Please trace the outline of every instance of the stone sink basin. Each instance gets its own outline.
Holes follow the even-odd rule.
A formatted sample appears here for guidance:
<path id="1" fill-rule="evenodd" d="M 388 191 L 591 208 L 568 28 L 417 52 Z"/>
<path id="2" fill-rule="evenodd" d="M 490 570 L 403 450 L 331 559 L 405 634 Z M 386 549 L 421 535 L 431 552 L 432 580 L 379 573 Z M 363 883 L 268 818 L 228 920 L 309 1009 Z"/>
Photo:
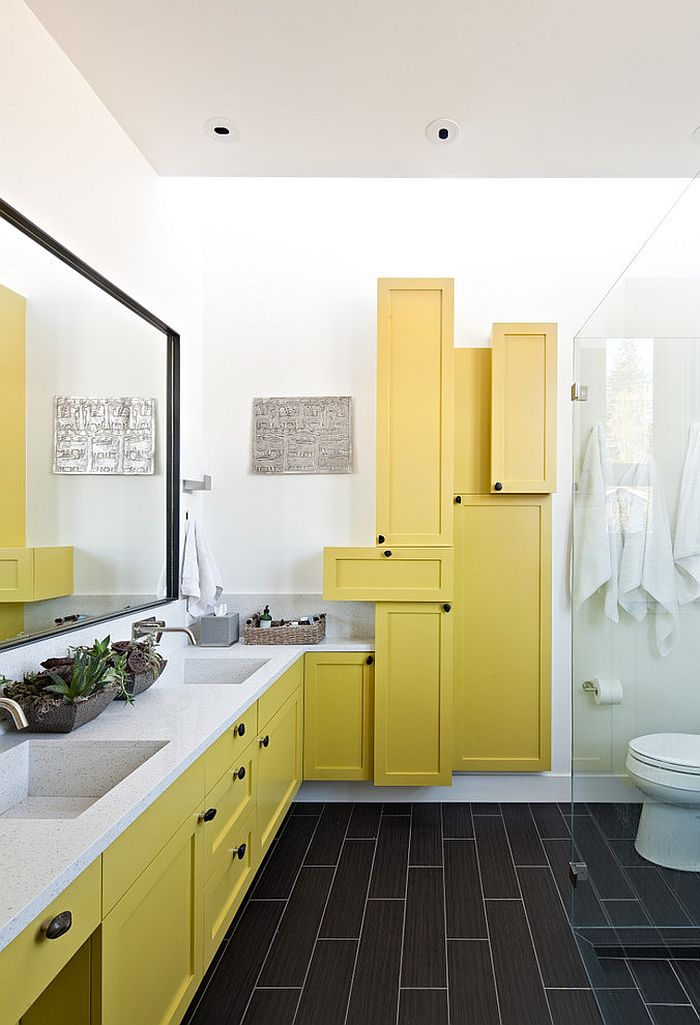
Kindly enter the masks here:
<path id="1" fill-rule="evenodd" d="M 169 741 L 95 741 L 40 739 L 29 739 L 0 754 L 0 819 L 64 819 L 77 817 L 166 745 Z"/>
<path id="2" fill-rule="evenodd" d="M 268 664 L 270 659 L 252 658 L 229 659 L 225 658 L 192 658 L 184 660 L 183 683 L 188 684 L 226 684 L 239 685 L 244 683 L 256 672 Z"/>

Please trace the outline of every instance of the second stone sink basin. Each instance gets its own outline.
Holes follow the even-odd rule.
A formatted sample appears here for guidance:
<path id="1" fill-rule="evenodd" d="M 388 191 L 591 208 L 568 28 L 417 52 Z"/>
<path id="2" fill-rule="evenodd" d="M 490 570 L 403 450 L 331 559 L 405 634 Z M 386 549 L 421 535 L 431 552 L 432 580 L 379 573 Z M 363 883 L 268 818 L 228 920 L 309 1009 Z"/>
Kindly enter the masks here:
<path id="1" fill-rule="evenodd" d="M 183 683 L 188 684 L 228 684 L 239 685 L 243 683 L 256 672 L 267 664 L 270 659 L 250 658 L 191 658 L 184 661 L 184 670 Z"/>
<path id="2" fill-rule="evenodd" d="M 63 819 L 77 817 L 166 745 L 169 741 L 97 741 L 30 739 L 0 754 L 0 819 Z"/>

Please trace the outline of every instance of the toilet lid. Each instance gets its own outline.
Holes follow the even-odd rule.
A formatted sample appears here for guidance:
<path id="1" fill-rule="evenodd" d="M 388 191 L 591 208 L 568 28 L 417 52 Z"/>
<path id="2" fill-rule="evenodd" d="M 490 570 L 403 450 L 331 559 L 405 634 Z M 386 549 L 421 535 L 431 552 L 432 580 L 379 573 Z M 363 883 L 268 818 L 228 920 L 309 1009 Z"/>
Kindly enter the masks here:
<path id="1" fill-rule="evenodd" d="M 635 757 L 648 764 L 671 770 L 700 774 L 700 735 L 675 733 L 662 733 L 639 737 L 629 741 L 629 750 Z"/>

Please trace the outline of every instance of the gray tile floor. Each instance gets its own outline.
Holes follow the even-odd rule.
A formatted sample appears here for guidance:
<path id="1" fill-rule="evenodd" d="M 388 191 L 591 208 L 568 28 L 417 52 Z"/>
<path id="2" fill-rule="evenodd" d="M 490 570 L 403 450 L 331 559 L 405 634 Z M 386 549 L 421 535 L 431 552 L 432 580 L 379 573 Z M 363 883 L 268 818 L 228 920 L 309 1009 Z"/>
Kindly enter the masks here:
<path id="1" fill-rule="evenodd" d="M 620 939 L 612 920 L 623 915 L 618 905 L 636 903 L 645 915 L 662 908 L 656 881 L 650 876 L 634 884 L 628 868 L 661 873 L 649 866 L 624 865 L 632 856 L 617 841 L 629 841 L 639 811 L 608 805 L 577 806 L 574 831 L 592 857 L 591 884 L 577 890 L 575 912 L 582 920 L 581 942 L 591 974 L 587 975 L 570 927 L 571 890 L 567 871 L 572 849 L 567 807 L 550 804 L 299 804 L 295 805 L 286 820 L 185 1019 L 191 1025 L 602 1025 L 595 995 L 603 1004 L 608 1025 L 683 1025 L 700 1022 L 700 960 L 624 956 L 598 957 L 592 939 Z"/>

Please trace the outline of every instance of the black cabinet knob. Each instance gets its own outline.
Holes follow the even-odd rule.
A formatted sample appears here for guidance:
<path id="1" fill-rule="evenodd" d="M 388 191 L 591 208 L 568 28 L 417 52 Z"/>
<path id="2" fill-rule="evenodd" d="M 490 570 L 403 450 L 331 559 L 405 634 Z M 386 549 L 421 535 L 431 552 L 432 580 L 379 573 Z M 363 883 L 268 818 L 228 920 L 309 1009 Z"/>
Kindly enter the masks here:
<path id="1" fill-rule="evenodd" d="M 242 738 L 245 734 L 245 723 L 240 723 L 235 726 L 233 730 L 234 734 Z"/>
<path id="2" fill-rule="evenodd" d="M 377 536 L 377 543 L 382 545 L 385 541 L 385 537 L 382 533 Z"/>
<path id="3" fill-rule="evenodd" d="M 374 656 L 370 655 L 366 658 L 366 663 L 369 667 L 370 666 L 374 664 Z"/>
<path id="4" fill-rule="evenodd" d="M 245 843 L 241 843 L 238 847 L 234 852 L 235 856 L 240 860 L 244 858 L 246 853 L 247 847 Z"/>
<path id="5" fill-rule="evenodd" d="M 210 822 L 216 817 L 217 813 L 217 808 L 209 808 L 199 816 L 200 821 L 206 822 Z"/>
<path id="6" fill-rule="evenodd" d="M 383 554 L 384 554 L 384 556 L 388 558 L 392 556 L 392 551 L 390 550 L 385 550 Z"/>
<path id="7" fill-rule="evenodd" d="M 41 927 L 46 939 L 54 940 L 60 937 L 69 931 L 72 926 L 72 913 L 68 910 L 60 913 Z"/>
<path id="8" fill-rule="evenodd" d="M 444 612 L 449 613 L 450 612 L 452 607 L 450 603 L 445 603 L 443 606 Z"/>
<path id="9" fill-rule="evenodd" d="M 503 485 L 501 482 L 497 481 L 494 485 L 494 490 L 498 492 L 502 491 L 503 489 Z"/>
<path id="10" fill-rule="evenodd" d="M 259 743 L 261 747 L 267 748 L 269 745 L 270 740 L 269 735 L 266 735 L 265 737 L 261 739 Z"/>
<path id="11" fill-rule="evenodd" d="M 244 766 L 242 766 L 236 771 L 234 771 L 233 775 L 234 779 L 243 780 L 246 775 L 246 770 Z"/>
<path id="12" fill-rule="evenodd" d="M 457 495 L 454 500 L 455 502 L 455 504 L 461 504 L 462 500 L 462 499 L 461 495 Z"/>

